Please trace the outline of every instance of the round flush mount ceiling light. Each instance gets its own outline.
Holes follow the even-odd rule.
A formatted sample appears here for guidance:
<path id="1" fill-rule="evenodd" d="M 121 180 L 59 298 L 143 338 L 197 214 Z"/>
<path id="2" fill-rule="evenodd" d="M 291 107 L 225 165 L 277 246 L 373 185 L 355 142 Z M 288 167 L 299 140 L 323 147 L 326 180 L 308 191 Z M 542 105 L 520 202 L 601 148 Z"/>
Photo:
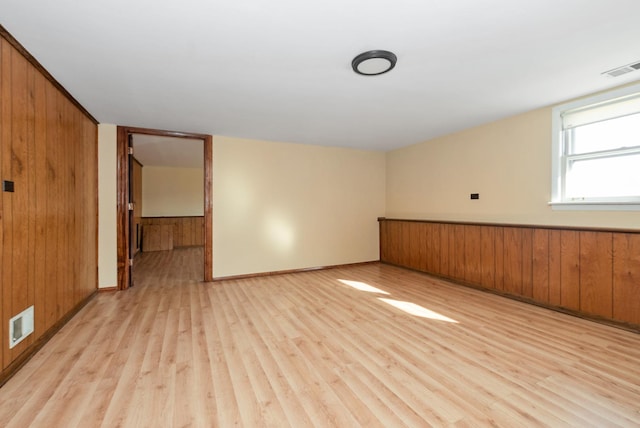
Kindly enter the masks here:
<path id="1" fill-rule="evenodd" d="M 360 54 L 353 59 L 352 63 L 352 67 L 355 72 L 362 75 L 379 75 L 387 72 L 394 68 L 397 60 L 396 55 L 391 52 L 383 50 L 372 50 Z"/>

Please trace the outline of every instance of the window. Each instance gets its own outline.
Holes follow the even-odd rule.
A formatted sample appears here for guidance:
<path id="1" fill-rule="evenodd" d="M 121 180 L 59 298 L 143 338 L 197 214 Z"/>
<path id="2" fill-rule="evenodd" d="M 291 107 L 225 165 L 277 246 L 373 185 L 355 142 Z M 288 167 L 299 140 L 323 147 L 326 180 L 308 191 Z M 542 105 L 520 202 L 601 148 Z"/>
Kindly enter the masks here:
<path id="1" fill-rule="evenodd" d="M 595 209 L 640 210 L 640 84 L 553 108 L 553 148 L 552 207 L 563 209 Z"/>

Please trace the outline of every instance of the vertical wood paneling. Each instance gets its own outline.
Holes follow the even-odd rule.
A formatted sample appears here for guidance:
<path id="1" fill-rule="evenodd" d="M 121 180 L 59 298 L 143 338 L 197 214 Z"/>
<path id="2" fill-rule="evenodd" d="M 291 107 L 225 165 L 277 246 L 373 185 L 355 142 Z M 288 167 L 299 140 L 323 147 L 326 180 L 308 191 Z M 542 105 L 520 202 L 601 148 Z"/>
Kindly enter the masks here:
<path id="1" fill-rule="evenodd" d="M 481 227 L 481 280 L 480 284 L 484 287 L 491 289 L 495 288 L 495 269 L 496 271 L 495 249 L 496 231 L 495 227 L 489 226 L 485 227 Z"/>
<path id="2" fill-rule="evenodd" d="M 385 257 L 395 264 L 421 270 L 470 284 L 503 291 L 510 295 L 525 297 L 550 306 L 640 325 L 640 234 L 619 232 L 553 229 L 542 227 L 524 227 L 388 220 L 382 220 L 385 237 L 381 240 Z M 404 245 L 404 250 L 395 251 Z M 404 244 L 411 239 L 411 245 Z"/>
<path id="3" fill-rule="evenodd" d="M 11 276 L 6 278 L 11 285 L 10 290 L 9 318 L 30 306 L 28 277 L 29 263 L 29 224 L 28 215 L 29 192 L 28 163 L 29 127 L 33 125 L 33 112 L 29 110 L 29 83 L 28 62 L 14 49 L 11 56 L 11 118 L 11 136 L 10 141 L 5 141 L 5 175 L 9 176 L 14 183 L 15 193 L 4 193 L 5 197 L 11 200 L 11 220 L 3 223 L 3 228 L 11 228 L 12 240 L 10 249 L 5 246 L 5 255 L 8 249 L 12 254 Z M 29 337 L 8 352 L 8 359 L 12 360 L 26 349 L 33 341 L 33 337 Z"/>
<path id="4" fill-rule="evenodd" d="M 57 131 L 57 118 L 56 93 L 54 88 L 47 86 L 45 92 L 47 117 L 45 141 L 45 153 L 46 173 L 45 178 L 47 183 L 46 202 L 45 202 L 47 213 L 45 220 L 46 241 L 45 256 L 45 270 L 48 275 L 48 281 L 44 291 L 44 329 L 46 330 L 53 326 L 57 317 L 56 311 L 57 305 L 58 269 L 62 268 L 58 265 L 57 254 L 58 230 L 59 222 L 58 203 L 60 199 L 58 192 L 57 155 L 58 136 Z"/>
<path id="5" fill-rule="evenodd" d="M 504 227 L 495 227 L 495 240 L 494 244 L 495 252 L 495 270 L 494 279 L 495 289 L 500 290 L 504 289 Z"/>
<path id="6" fill-rule="evenodd" d="M 549 303 L 549 231 L 546 229 L 537 229 L 533 230 L 532 259 L 533 264 L 532 269 L 532 298 L 538 302 Z"/>
<path id="7" fill-rule="evenodd" d="M 173 233 L 173 237 L 174 247 L 201 246 L 204 244 L 204 217 L 142 217 L 141 222 L 142 226 L 149 225 L 162 225 L 171 226 Z"/>
<path id="8" fill-rule="evenodd" d="M 481 230 L 480 226 L 470 225 L 466 225 L 464 228 L 464 259 L 466 268 L 465 269 L 465 281 L 474 284 L 482 284 L 482 270 L 481 266 L 482 252 L 482 247 Z"/>
<path id="9" fill-rule="evenodd" d="M 560 235 L 561 243 L 561 254 L 560 279 L 561 287 L 560 306 L 574 310 L 580 310 L 580 245 L 579 232 L 573 231 L 561 231 Z"/>
<path id="10" fill-rule="evenodd" d="M 2 36 L 0 41 L 0 164 L 2 179 L 14 181 L 14 193 L 2 192 L 0 199 L 0 216 L 2 223 L 0 234 L 0 280 L 1 356 L 2 376 L 15 367 L 10 364 L 34 349 L 33 344 L 85 298 L 95 291 L 97 284 L 97 130 L 95 123 L 46 76 Z M 34 306 L 34 333 L 11 350 L 8 343 L 8 320 L 31 305 Z"/>
<path id="11" fill-rule="evenodd" d="M 78 124 L 78 126 L 72 126 L 71 129 L 72 138 L 68 141 L 72 142 L 71 169 L 70 197 L 69 202 L 72 208 L 75 207 L 76 215 L 70 216 L 70 226 L 69 231 L 71 239 L 69 250 L 70 260 L 73 264 L 73 268 L 71 273 L 73 288 L 70 301 L 70 305 L 65 313 L 71 310 L 74 306 L 76 302 L 82 300 L 84 286 L 81 282 L 84 274 L 84 266 L 73 255 L 81 252 L 85 254 L 86 249 L 82 241 L 82 232 L 84 228 L 79 218 L 84 218 L 86 214 L 85 206 L 80 195 L 85 194 L 84 181 L 86 177 L 83 169 L 78 166 L 78 160 L 83 159 L 86 155 L 85 145 L 77 143 L 83 139 L 82 114 L 74 108 L 71 112 L 73 124 Z"/>
<path id="12" fill-rule="evenodd" d="M 390 221 L 389 223 L 388 230 L 389 236 L 388 240 L 390 248 L 389 255 L 389 262 L 393 264 L 400 264 L 399 254 L 400 256 L 400 246 L 399 241 L 401 237 L 400 228 L 401 223 L 396 221 Z"/>
<path id="13" fill-rule="evenodd" d="M 561 231 L 557 230 L 550 230 L 549 235 L 549 303 L 554 306 L 561 306 Z"/>
<path id="14" fill-rule="evenodd" d="M 465 258 L 465 225 L 455 224 L 452 228 L 452 233 L 449 240 L 450 250 L 449 248 L 451 262 L 449 267 L 450 271 L 450 276 L 459 280 L 464 280 L 466 267 Z"/>
<path id="15" fill-rule="evenodd" d="M 504 227 L 504 286 L 503 290 L 514 295 L 522 295 L 522 229 L 513 227 Z"/>
<path id="16" fill-rule="evenodd" d="M 25 60 L 27 77 L 26 81 L 27 87 L 27 96 L 25 114 L 26 125 L 25 134 L 25 145 L 26 152 L 23 163 L 24 173 L 27 182 L 26 191 L 26 209 L 25 216 L 27 220 L 27 258 L 25 265 L 27 272 L 27 283 L 26 281 L 27 295 L 26 304 L 25 308 L 35 303 L 36 278 L 37 263 L 35 247 L 36 243 L 36 210 L 37 206 L 35 158 L 36 147 L 35 130 L 36 124 L 35 111 L 36 107 L 35 104 L 36 88 L 35 69 L 27 64 Z M 26 340 L 29 346 L 34 342 L 35 335 L 32 335 Z"/>
<path id="17" fill-rule="evenodd" d="M 428 265 L 427 271 L 440 274 L 441 270 L 440 265 L 441 261 L 440 234 L 440 225 L 433 223 L 426 223 L 426 227 L 428 231 L 428 236 L 427 240 L 428 250 L 427 261 L 428 259 L 427 267 Z"/>
<path id="18" fill-rule="evenodd" d="M 73 239 L 74 241 L 73 228 L 73 214 L 75 209 L 73 191 L 73 185 L 75 146 L 73 143 L 72 126 L 73 121 L 71 112 L 72 106 L 67 101 L 63 94 L 59 93 L 58 97 L 60 106 L 63 111 L 62 121 L 63 125 L 63 142 L 61 150 L 64 179 L 63 213 L 64 223 L 64 234 L 61 241 L 62 245 L 61 251 L 59 251 L 63 256 L 62 262 L 65 274 L 63 284 L 67 285 L 60 288 L 63 290 L 64 301 L 59 315 L 60 317 L 69 311 L 73 306 L 73 298 L 75 286 L 74 274 L 77 262 L 74 256 Z"/>
<path id="19" fill-rule="evenodd" d="M 193 237 L 192 228 L 192 218 L 188 218 L 183 222 L 177 225 L 182 228 L 181 232 L 181 236 L 190 241 L 192 241 L 192 235 Z"/>
<path id="20" fill-rule="evenodd" d="M 35 227 L 34 258 L 39 267 L 35 269 L 34 281 L 36 290 L 39 284 L 44 284 L 47 278 L 46 271 L 46 254 L 47 188 L 48 184 L 47 177 L 47 151 L 46 147 L 47 123 L 46 87 L 48 82 L 40 73 L 36 73 L 35 80 L 35 134 L 39 139 L 34 138 L 35 178 Z M 42 335 L 46 330 L 45 316 L 46 312 L 46 290 L 35 293 L 34 299 L 35 321 L 34 328 L 36 337 Z"/>
<path id="21" fill-rule="evenodd" d="M 388 258 L 387 255 L 389 251 L 389 247 L 388 238 L 389 234 L 387 229 L 388 229 L 389 221 L 379 221 L 379 255 L 380 261 L 384 262 L 388 262 Z"/>
<path id="22" fill-rule="evenodd" d="M 634 234 L 622 233 L 613 235 L 613 319 L 629 322 L 640 325 L 640 234 Z"/>
<path id="23" fill-rule="evenodd" d="M 420 246 L 418 228 L 419 224 L 415 222 L 406 222 L 404 225 L 405 236 L 404 237 L 405 244 L 404 247 L 408 252 L 407 258 L 408 262 L 408 267 L 416 270 L 420 268 Z"/>
<path id="24" fill-rule="evenodd" d="M 418 261 L 416 269 L 425 272 L 427 263 L 427 231 L 426 224 L 422 223 L 414 223 L 414 227 L 416 231 L 417 236 L 418 248 Z"/>
<path id="25" fill-rule="evenodd" d="M 380 241 L 380 244 L 386 246 L 386 248 L 381 249 L 381 258 L 384 254 L 384 259 L 382 259 L 384 262 L 393 264 L 394 250 L 394 241 L 395 237 L 392 229 L 393 227 L 393 221 L 384 221 L 381 223 L 384 223 L 385 239 Z"/>
<path id="26" fill-rule="evenodd" d="M 410 245 L 411 238 L 410 233 L 410 222 L 401 222 L 400 225 L 401 232 L 402 234 L 400 240 L 400 260 L 403 260 L 406 266 L 411 267 L 412 263 L 413 264 Z"/>
<path id="27" fill-rule="evenodd" d="M 66 133 L 67 127 L 65 123 L 66 115 L 64 97 L 59 93 L 55 91 L 56 109 L 58 113 L 57 120 L 58 141 L 56 161 L 56 185 L 59 198 L 57 202 L 58 224 L 58 234 L 56 244 L 56 251 L 58 270 L 58 283 L 56 299 L 55 319 L 59 319 L 64 312 L 67 302 L 68 287 L 64 285 L 69 284 L 67 274 L 68 274 L 67 249 L 68 243 L 67 236 L 67 217 L 66 213 L 67 203 L 67 189 L 66 157 L 68 153 L 66 141 Z"/>
<path id="28" fill-rule="evenodd" d="M 612 252 L 613 237 L 611 233 L 599 232 L 590 232 L 582 231 L 580 237 L 580 310 L 586 313 L 611 318 L 613 314 L 613 263 Z"/>
<path id="29" fill-rule="evenodd" d="M 532 271 L 533 267 L 533 229 L 523 227 L 522 232 L 522 295 L 529 298 L 533 298 L 533 273 Z"/>
<path id="30" fill-rule="evenodd" d="M 439 228 L 440 261 L 440 269 L 437 273 L 444 276 L 450 276 L 450 265 L 451 261 L 450 257 L 450 238 L 452 229 L 452 225 L 446 224 L 438 224 Z"/>

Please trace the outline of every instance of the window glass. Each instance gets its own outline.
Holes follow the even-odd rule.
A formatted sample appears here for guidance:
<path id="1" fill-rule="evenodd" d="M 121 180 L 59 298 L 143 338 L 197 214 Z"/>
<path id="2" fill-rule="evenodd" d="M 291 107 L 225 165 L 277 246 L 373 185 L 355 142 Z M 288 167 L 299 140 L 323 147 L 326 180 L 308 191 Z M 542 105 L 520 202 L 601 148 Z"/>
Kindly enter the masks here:
<path id="1" fill-rule="evenodd" d="M 611 197 L 616 198 L 640 195 L 640 153 L 630 154 L 632 155 L 573 160 L 567 165 L 565 197 L 573 199 L 588 198 L 598 198 Z"/>
<path id="2" fill-rule="evenodd" d="M 573 136 L 568 153 L 571 154 L 578 154 L 608 150 L 624 147 L 640 146 L 640 113 L 623 117 L 585 125 L 574 128 L 567 132 L 573 132 Z"/>

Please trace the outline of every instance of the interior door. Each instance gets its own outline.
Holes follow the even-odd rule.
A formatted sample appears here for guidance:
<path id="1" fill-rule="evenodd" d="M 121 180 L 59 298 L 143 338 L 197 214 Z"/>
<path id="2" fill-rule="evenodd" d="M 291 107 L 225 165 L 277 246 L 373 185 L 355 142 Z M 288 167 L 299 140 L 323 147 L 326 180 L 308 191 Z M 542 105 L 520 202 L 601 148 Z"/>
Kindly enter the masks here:
<path id="1" fill-rule="evenodd" d="M 133 276 L 133 259 L 135 252 L 136 240 L 134 214 L 134 179 L 133 170 L 134 166 L 133 151 L 133 135 L 129 133 L 128 138 L 128 214 L 129 241 L 127 257 L 129 274 L 128 287 L 132 287 L 134 285 Z"/>

